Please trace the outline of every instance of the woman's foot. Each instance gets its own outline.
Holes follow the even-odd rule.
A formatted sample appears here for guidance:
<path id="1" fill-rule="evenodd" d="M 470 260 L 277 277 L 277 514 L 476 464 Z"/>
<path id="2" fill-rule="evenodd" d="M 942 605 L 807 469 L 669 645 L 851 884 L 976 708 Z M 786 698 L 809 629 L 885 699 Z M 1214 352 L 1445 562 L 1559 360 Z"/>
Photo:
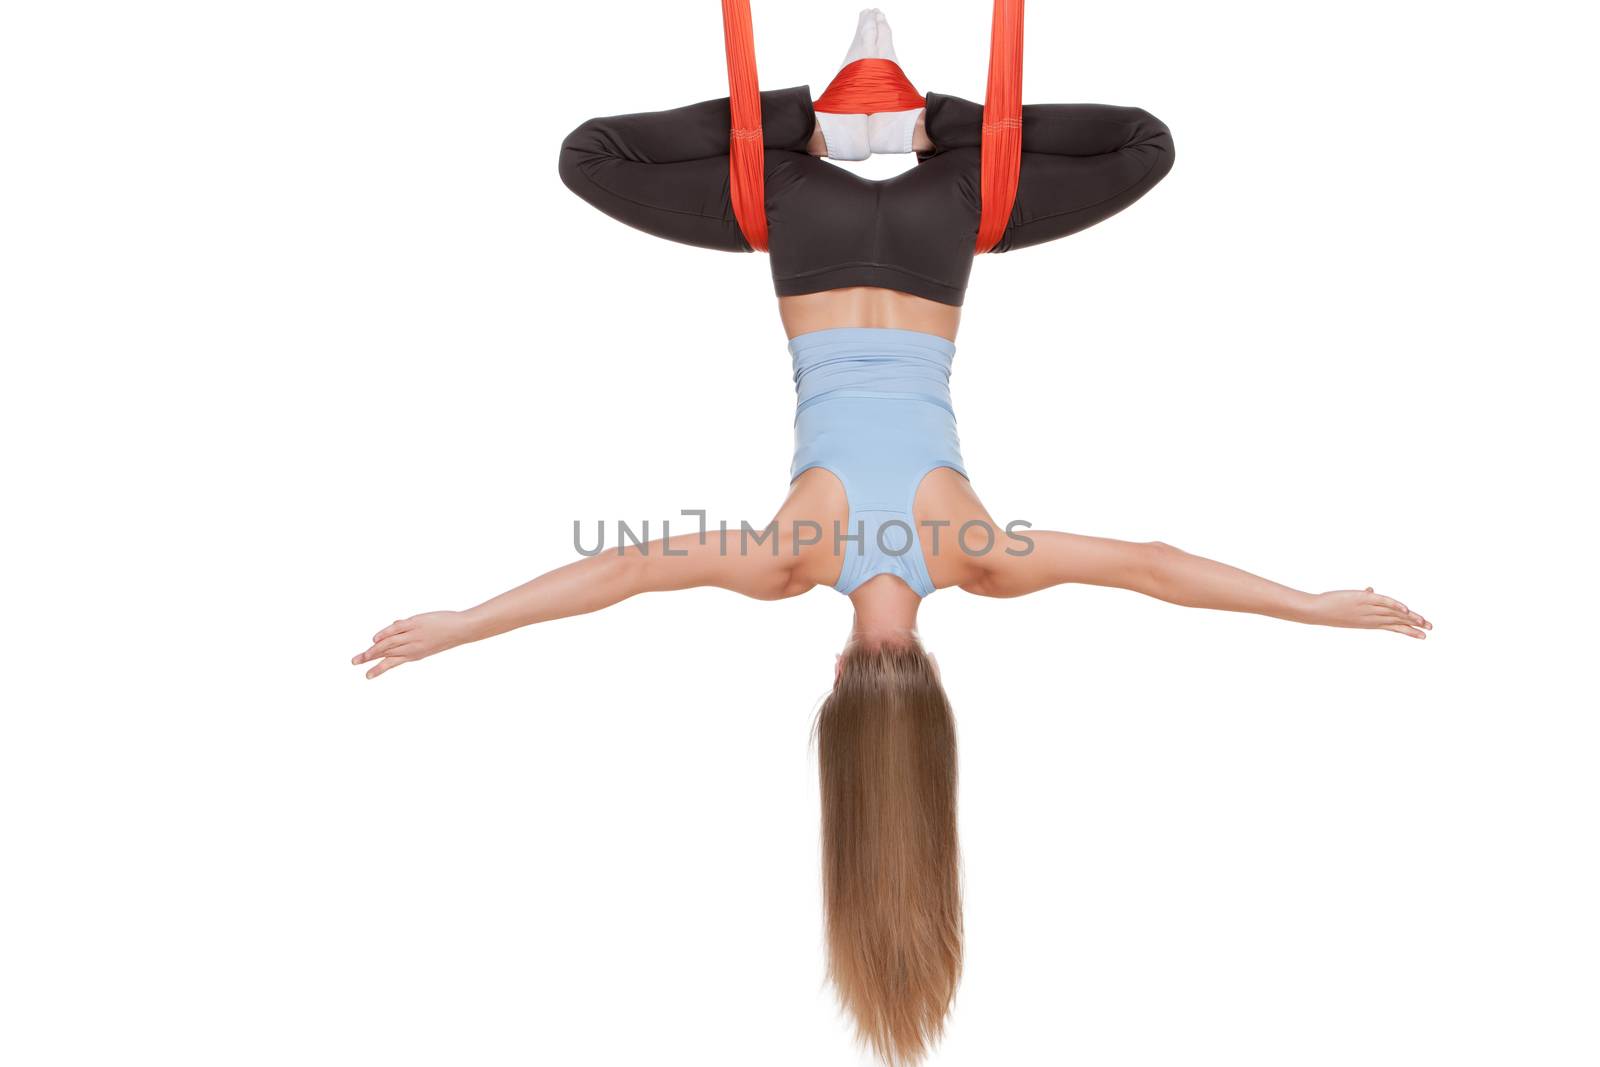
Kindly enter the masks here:
<path id="1" fill-rule="evenodd" d="M 860 13 L 855 37 L 840 67 L 865 58 L 885 59 L 898 63 L 894 49 L 891 29 L 882 11 L 878 9 L 865 9 Z"/>
<path id="2" fill-rule="evenodd" d="M 915 108 L 893 112 L 880 112 L 867 115 L 818 113 L 818 123 L 830 158 L 846 160 L 863 160 L 874 154 L 903 154 L 918 149 L 916 133 L 924 108 Z M 855 36 L 846 54 L 842 67 L 863 59 L 880 59 L 898 63 L 891 29 L 881 9 L 865 9 L 860 12 Z"/>

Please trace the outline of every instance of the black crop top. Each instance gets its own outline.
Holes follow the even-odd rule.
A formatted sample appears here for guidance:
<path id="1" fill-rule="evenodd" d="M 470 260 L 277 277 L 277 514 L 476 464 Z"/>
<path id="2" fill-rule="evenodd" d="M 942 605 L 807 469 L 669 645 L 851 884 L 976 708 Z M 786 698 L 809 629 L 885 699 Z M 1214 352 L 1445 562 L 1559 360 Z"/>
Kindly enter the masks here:
<path id="1" fill-rule="evenodd" d="M 772 273 L 778 296 L 857 286 L 887 287 L 951 305 L 961 305 L 972 265 L 980 210 L 981 105 L 953 96 L 928 92 L 924 127 L 935 149 L 918 155 L 918 166 L 885 180 L 869 180 L 805 151 L 816 123 L 808 86 L 761 93 L 765 154 L 765 192 Z M 559 169 L 566 186 L 600 210 L 645 232 L 684 243 L 728 251 L 750 251 L 733 212 L 729 188 L 729 102 L 722 98 L 665 111 L 591 119 L 572 132 L 562 144 Z M 1142 109 L 1092 104 L 1038 104 L 1023 107 L 1023 149 L 1016 205 L 996 251 L 1009 251 L 1068 235 L 1105 219 L 1140 198 L 1169 172 L 1173 162 L 1172 138 L 1166 126 Z"/>

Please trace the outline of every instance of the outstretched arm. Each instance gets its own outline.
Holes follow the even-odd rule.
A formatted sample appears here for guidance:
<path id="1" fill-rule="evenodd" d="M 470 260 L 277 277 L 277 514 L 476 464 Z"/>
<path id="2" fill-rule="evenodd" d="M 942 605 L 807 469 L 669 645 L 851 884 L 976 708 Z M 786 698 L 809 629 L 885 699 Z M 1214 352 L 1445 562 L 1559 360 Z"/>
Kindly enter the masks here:
<path id="1" fill-rule="evenodd" d="M 1025 554 L 1012 556 L 998 550 L 985 557 L 977 578 L 962 587 L 970 592 L 997 597 L 1015 597 L 1063 583 L 1080 583 L 1128 589 L 1181 606 L 1254 613 L 1297 622 L 1345 627 L 1385 629 L 1422 639 L 1432 624 L 1394 599 L 1366 590 L 1343 590 L 1313 594 L 1285 586 L 1226 564 L 1194 555 L 1160 542 L 1132 542 L 1055 532 L 1029 532 L 1034 547 Z M 1020 553 L 1027 547 L 1019 542 L 1010 546 Z"/>
<path id="2" fill-rule="evenodd" d="M 375 634 L 370 648 L 351 659 L 353 664 L 374 663 L 365 676 L 374 679 L 394 666 L 533 624 L 598 611 L 641 593 L 704 587 L 721 587 L 759 599 L 779 599 L 805 592 L 811 585 L 797 576 L 791 543 L 781 537 L 742 551 L 739 538 L 731 536 L 725 549 L 717 535 L 687 534 L 619 550 L 614 548 L 555 569 L 465 611 L 434 611 L 399 620 Z"/>
<path id="3" fill-rule="evenodd" d="M 648 233 L 679 242 L 726 251 L 750 251 L 734 215 L 729 187 L 730 104 L 726 97 L 668 110 L 595 118 L 584 123 L 564 138 L 558 170 L 564 183 L 581 198 L 617 220 Z M 816 124 L 808 87 L 798 87 L 761 92 L 764 147 L 773 150 L 807 151 Z"/>

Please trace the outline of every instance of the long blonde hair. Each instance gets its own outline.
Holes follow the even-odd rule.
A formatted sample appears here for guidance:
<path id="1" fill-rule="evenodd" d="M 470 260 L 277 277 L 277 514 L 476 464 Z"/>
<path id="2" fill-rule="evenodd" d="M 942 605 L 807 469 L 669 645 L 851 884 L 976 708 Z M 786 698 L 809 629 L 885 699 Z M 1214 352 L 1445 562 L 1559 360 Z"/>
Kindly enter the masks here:
<path id="1" fill-rule="evenodd" d="M 871 644 L 853 641 L 842 654 L 835 688 L 823 702 L 815 723 L 822 802 L 823 891 L 827 925 L 828 973 L 863 1042 L 891 1067 L 917 1063 L 941 1036 L 962 968 L 961 874 L 957 828 L 956 723 L 930 655 L 914 640 Z"/>

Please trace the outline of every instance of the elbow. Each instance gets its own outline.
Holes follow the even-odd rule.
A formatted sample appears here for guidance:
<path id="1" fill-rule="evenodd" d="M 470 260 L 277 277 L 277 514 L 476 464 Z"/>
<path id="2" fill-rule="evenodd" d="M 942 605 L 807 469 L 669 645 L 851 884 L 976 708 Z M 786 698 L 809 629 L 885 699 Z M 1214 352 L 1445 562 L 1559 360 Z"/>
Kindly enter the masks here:
<path id="1" fill-rule="evenodd" d="M 1137 577 L 1140 591 L 1160 599 L 1167 599 L 1162 592 L 1171 586 L 1171 579 L 1181 558 L 1186 554 L 1180 549 L 1161 541 L 1149 541 L 1138 546 Z"/>
<path id="2" fill-rule="evenodd" d="M 614 553 L 608 553 L 610 561 L 604 573 L 604 583 L 618 601 L 643 593 L 671 587 L 666 583 L 671 575 L 663 574 L 657 561 L 653 558 L 651 549 L 655 547 L 654 543 L 647 545 L 619 547 Z"/>

